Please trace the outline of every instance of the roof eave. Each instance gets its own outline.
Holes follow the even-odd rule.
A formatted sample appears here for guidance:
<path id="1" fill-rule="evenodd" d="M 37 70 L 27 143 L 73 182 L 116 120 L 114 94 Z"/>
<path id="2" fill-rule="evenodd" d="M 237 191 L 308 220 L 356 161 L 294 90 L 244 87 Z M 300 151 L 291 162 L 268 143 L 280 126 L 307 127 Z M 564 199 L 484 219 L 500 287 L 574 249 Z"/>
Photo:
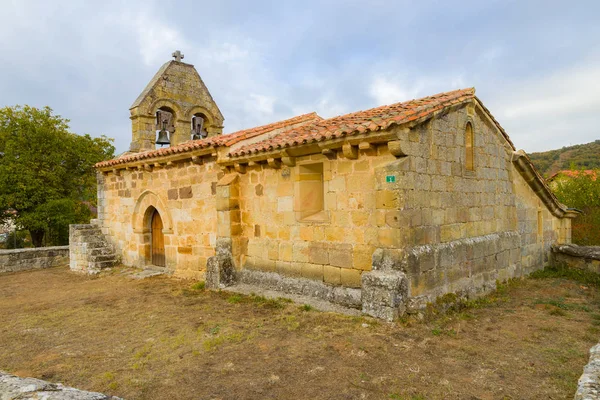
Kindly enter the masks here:
<path id="1" fill-rule="evenodd" d="M 512 158 L 512 162 L 521 175 L 536 194 L 552 214 L 554 216 L 558 218 L 575 218 L 581 213 L 576 210 L 567 208 L 566 206 L 559 202 L 548 186 L 545 181 L 537 171 L 526 153 L 523 150 L 513 151 Z"/>

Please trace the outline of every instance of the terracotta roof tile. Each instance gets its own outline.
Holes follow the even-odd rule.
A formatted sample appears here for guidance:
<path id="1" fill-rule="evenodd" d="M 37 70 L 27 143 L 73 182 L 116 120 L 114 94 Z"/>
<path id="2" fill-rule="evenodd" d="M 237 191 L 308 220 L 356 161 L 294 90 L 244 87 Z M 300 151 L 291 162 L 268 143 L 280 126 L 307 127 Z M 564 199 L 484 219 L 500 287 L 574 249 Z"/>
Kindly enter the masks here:
<path id="1" fill-rule="evenodd" d="M 313 112 L 288 119 L 265 125 L 222 135 L 214 136 L 206 139 L 198 140 L 191 140 L 178 145 L 145 152 L 129 154 L 113 159 L 101 162 L 95 165 L 96 168 L 103 168 L 137 161 L 154 159 L 169 155 L 188 152 L 199 149 L 211 147 L 217 147 L 230 146 L 244 140 L 274 131 L 291 127 L 298 124 L 321 120 L 322 118 Z"/>
<path id="2" fill-rule="evenodd" d="M 399 124 L 424 118 L 441 109 L 475 98 L 475 88 L 469 88 L 439 94 L 423 98 L 352 113 L 324 120 L 320 120 L 294 128 L 272 138 L 244 146 L 229 153 L 232 158 L 294 146 L 342 137 L 349 135 L 363 134 L 389 128 L 392 124 Z"/>
<path id="3" fill-rule="evenodd" d="M 562 170 L 557 172 L 547 179 L 548 181 L 552 181 L 561 175 L 571 178 L 577 177 L 581 175 L 582 170 Z M 591 176 L 592 180 L 596 181 L 597 175 L 597 171 L 593 170 L 583 170 L 583 174 Z"/>

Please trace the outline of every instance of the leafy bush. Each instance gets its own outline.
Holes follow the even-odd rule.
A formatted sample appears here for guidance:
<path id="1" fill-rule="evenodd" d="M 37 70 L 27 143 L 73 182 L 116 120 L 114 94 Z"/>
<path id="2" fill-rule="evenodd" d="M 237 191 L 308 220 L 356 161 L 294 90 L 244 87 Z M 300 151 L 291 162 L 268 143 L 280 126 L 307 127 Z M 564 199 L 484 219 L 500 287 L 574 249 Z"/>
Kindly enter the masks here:
<path id="1" fill-rule="evenodd" d="M 568 179 L 557 180 L 554 192 L 558 199 L 567 206 L 581 210 L 585 213 L 572 221 L 572 239 L 573 243 L 581 245 L 600 245 L 600 179 L 595 178 L 600 175 L 600 169 L 595 175 L 585 174 L 582 172 Z"/>

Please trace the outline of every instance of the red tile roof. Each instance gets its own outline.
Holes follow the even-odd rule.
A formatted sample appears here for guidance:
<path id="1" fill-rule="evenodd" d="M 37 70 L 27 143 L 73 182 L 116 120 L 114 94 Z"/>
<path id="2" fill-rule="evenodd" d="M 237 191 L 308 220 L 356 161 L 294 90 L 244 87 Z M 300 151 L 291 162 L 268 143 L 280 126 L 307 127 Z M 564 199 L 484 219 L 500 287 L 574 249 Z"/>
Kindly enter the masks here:
<path id="1" fill-rule="evenodd" d="M 205 139 L 187 141 L 178 145 L 140 153 L 129 154 L 113 159 L 101 162 L 95 165 L 96 168 L 103 168 L 131 162 L 157 158 L 164 156 L 188 152 L 199 149 L 214 147 L 230 146 L 244 140 L 274 131 L 291 127 L 295 125 L 321 120 L 322 118 L 313 112 L 288 119 L 265 125 L 235 132 L 228 134 L 215 136 Z"/>
<path id="2" fill-rule="evenodd" d="M 582 171 L 580 170 L 561 170 L 552 175 L 548 180 L 549 181 L 556 179 L 559 175 L 563 175 L 567 177 L 572 178 L 580 176 Z M 583 174 L 586 175 L 590 175 L 592 178 L 592 180 L 596 180 L 597 176 L 597 172 L 594 170 L 583 170 Z"/>
<path id="3" fill-rule="evenodd" d="M 359 134 L 365 134 L 389 128 L 391 126 L 413 121 L 429 116 L 436 111 L 475 98 L 475 88 L 469 88 L 439 94 L 424 98 L 375 108 L 369 110 L 356 112 L 324 120 L 321 120 L 295 128 L 269 139 L 244 146 L 229 153 L 229 157 L 237 157 L 310 143 Z"/>

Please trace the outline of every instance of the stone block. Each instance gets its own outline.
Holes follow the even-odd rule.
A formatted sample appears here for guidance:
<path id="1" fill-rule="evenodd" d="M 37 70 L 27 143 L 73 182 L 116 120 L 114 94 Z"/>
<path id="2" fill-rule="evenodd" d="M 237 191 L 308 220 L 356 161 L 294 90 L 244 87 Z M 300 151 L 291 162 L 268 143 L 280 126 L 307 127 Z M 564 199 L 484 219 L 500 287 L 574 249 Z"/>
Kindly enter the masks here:
<path id="1" fill-rule="evenodd" d="M 191 186 L 186 186 L 188 187 L 183 187 L 179 188 L 179 198 L 184 199 L 188 199 L 193 197 L 193 194 Z"/>
<path id="2" fill-rule="evenodd" d="M 370 215 L 367 212 L 363 211 L 353 211 L 350 213 L 351 217 L 352 223 L 356 226 L 362 227 L 368 224 Z"/>
<path id="3" fill-rule="evenodd" d="M 381 318 L 390 321 L 395 319 L 404 314 L 406 308 L 405 304 L 408 298 L 408 284 L 406 276 L 402 272 L 396 271 L 374 271 L 362 274 L 362 311 L 367 314 L 377 318 Z"/>
<path id="4" fill-rule="evenodd" d="M 361 272 L 363 271 L 352 269 L 348 269 L 342 268 L 340 269 L 341 279 L 341 284 L 344 286 L 357 288 L 361 286 Z"/>
<path id="5" fill-rule="evenodd" d="M 279 259 L 283 261 L 292 261 L 293 259 L 293 246 L 292 242 L 281 242 L 279 245 Z"/>
<path id="6" fill-rule="evenodd" d="M 347 244 L 331 244 L 329 248 L 329 264 L 333 266 L 344 268 L 353 268 L 353 250 L 351 245 Z"/>
<path id="7" fill-rule="evenodd" d="M 293 254 L 293 261 L 298 262 L 308 262 L 310 257 L 310 250 L 309 243 L 307 242 L 297 242 L 293 244 L 292 256 Z"/>
<path id="8" fill-rule="evenodd" d="M 337 285 L 341 284 L 341 269 L 338 267 L 331 266 L 325 265 L 323 268 L 324 282 L 331 284 Z"/>
<path id="9" fill-rule="evenodd" d="M 398 208 L 399 203 L 398 194 L 396 191 L 385 190 L 375 191 L 376 197 L 376 209 L 387 209 Z"/>
<path id="10" fill-rule="evenodd" d="M 344 241 L 347 237 L 346 231 L 344 228 L 328 226 L 325 229 L 325 237 L 327 241 L 332 242 L 339 242 Z"/>
<path id="11" fill-rule="evenodd" d="M 346 181 L 345 177 L 341 176 L 338 176 L 327 182 L 329 192 L 330 191 L 345 191 L 346 189 Z"/>
<path id="12" fill-rule="evenodd" d="M 294 269 L 291 262 L 288 262 L 278 261 L 274 264 L 276 264 L 276 272 L 282 275 L 287 276 L 300 276 L 300 269 Z"/>
<path id="13" fill-rule="evenodd" d="M 278 212 L 282 212 L 293 211 L 293 209 L 294 201 L 292 196 L 289 196 L 285 197 L 279 197 L 277 200 L 277 210 Z"/>
<path id="14" fill-rule="evenodd" d="M 323 281 L 323 265 L 314 264 L 308 263 L 304 263 L 301 267 L 301 271 L 302 277 L 314 280 Z"/>
<path id="15" fill-rule="evenodd" d="M 192 247 L 186 246 L 180 246 L 177 248 L 177 252 L 180 254 L 192 254 Z"/>
<path id="16" fill-rule="evenodd" d="M 177 200 L 178 198 L 178 190 L 176 189 L 169 189 L 167 192 L 168 200 Z"/>
<path id="17" fill-rule="evenodd" d="M 321 265 L 329 264 L 329 252 L 328 245 L 325 243 L 314 242 L 309 244 L 308 251 L 309 256 L 308 261 L 315 264 L 323 264 Z"/>
<path id="18" fill-rule="evenodd" d="M 300 239 L 305 241 L 309 241 L 313 240 L 313 227 L 311 226 L 301 226 L 299 230 Z"/>
<path id="19" fill-rule="evenodd" d="M 353 260 L 352 268 L 365 271 L 370 271 L 372 268 L 372 258 L 375 248 L 370 245 L 362 245 L 358 244 L 353 247 Z"/>

